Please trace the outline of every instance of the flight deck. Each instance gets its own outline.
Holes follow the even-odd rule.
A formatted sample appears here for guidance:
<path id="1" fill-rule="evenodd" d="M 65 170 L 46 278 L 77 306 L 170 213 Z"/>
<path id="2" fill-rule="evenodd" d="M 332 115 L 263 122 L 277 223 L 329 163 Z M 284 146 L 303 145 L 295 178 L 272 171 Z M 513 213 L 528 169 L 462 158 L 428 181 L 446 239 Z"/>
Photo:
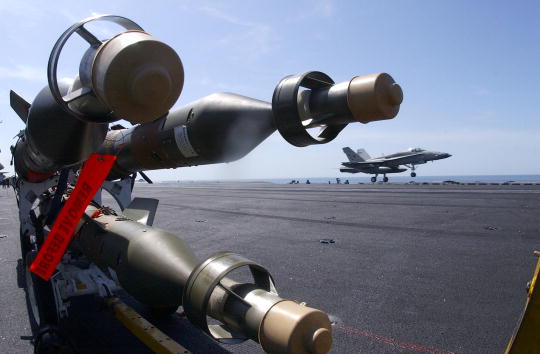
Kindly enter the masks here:
<path id="1" fill-rule="evenodd" d="M 328 312 L 333 323 L 334 353 L 503 353 L 526 300 L 526 284 L 531 278 L 536 262 L 533 251 L 540 250 L 540 185 L 499 185 L 317 184 L 286 185 L 258 182 L 172 182 L 152 184 L 135 183 L 135 196 L 160 199 L 154 226 L 177 234 L 187 241 L 201 260 L 220 250 L 229 250 L 246 256 L 271 270 L 281 297 L 306 300 L 308 305 Z M 0 260 L 2 265 L 0 318 L 0 353 L 33 353 L 24 287 L 24 281 L 19 244 L 19 228 L 16 203 L 13 190 L 0 190 Z M 92 298 L 74 299 L 69 320 L 64 327 L 78 353 L 149 353 L 148 349 L 116 320 L 106 305 Z M 178 313 L 164 320 L 153 318 L 143 307 L 123 293 L 119 296 L 164 332 L 193 353 L 262 353 L 258 345 L 249 341 L 239 345 L 217 344 L 189 324 L 179 308 Z M 108 201 L 116 209 L 112 197 Z"/>

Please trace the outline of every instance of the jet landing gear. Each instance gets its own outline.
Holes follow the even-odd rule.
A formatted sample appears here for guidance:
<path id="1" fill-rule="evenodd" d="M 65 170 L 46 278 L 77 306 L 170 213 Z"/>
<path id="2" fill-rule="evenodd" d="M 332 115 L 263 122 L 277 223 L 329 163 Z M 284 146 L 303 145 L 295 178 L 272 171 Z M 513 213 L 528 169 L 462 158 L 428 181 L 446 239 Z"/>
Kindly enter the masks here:
<path id="1" fill-rule="evenodd" d="M 373 176 L 375 177 L 371 177 L 371 181 L 372 183 L 376 183 L 378 175 Z M 383 182 L 385 182 L 385 183 L 389 181 L 388 176 L 387 178 L 385 174 L 383 178 Z"/>
<path id="2" fill-rule="evenodd" d="M 410 176 L 414 178 L 415 176 L 416 178 L 415 165 L 411 165 L 411 171 Z"/>

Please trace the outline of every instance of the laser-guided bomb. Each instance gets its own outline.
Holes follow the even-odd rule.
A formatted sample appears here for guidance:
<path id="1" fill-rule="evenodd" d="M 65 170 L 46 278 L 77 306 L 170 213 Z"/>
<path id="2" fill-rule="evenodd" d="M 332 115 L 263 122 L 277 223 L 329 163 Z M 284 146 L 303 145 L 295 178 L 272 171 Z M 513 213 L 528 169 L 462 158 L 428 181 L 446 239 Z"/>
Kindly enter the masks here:
<path id="1" fill-rule="evenodd" d="M 276 130 L 290 143 L 298 147 L 326 143 L 334 139 L 349 123 L 391 119 L 398 113 L 403 96 L 400 86 L 386 73 L 356 77 L 346 82 L 336 83 L 325 73 L 314 71 L 285 77 L 276 86 L 271 103 L 229 93 L 214 94 L 170 111 L 182 91 L 184 72 L 181 60 L 172 48 L 153 37 L 132 21 L 124 17 L 107 15 L 87 19 L 73 25 L 60 36 L 51 53 L 47 72 L 48 84 L 30 104 L 12 91 L 11 106 L 27 125 L 13 149 L 16 176 L 13 183 L 19 203 L 21 227 L 21 245 L 27 268 L 40 250 L 60 211 L 77 181 L 80 167 L 92 153 L 115 155 L 117 160 L 102 187 L 117 200 L 122 210 L 114 211 L 102 205 L 99 192 L 79 220 L 71 243 L 51 279 L 47 282 L 28 270 L 26 278 L 32 319 L 39 330 L 35 346 L 59 345 L 58 321 L 68 315 L 69 298 L 92 293 L 109 298 L 121 287 L 137 300 L 157 312 L 168 313 L 181 306 L 190 322 L 217 340 L 235 342 L 251 339 L 259 343 L 265 351 L 273 353 L 324 353 L 330 349 L 332 340 L 330 321 L 325 313 L 279 296 L 269 271 L 262 266 L 238 254 L 221 252 L 201 261 L 180 237 L 152 226 L 158 200 L 131 197 L 136 174 L 148 170 L 228 162 L 242 158 Z M 57 80 L 57 67 L 63 47 L 74 33 L 90 44 L 80 62 L 78 76 L 70 83 Z M 109 21 L 121 26 L 124 30 L 108 40 L 100 40 L 84 26 L 93 21 Z M 129 129 L 108 124 L 120 119 L 136 124 Z M 208 317 L 218 320 L 220 324 L 208 324 Z M 311 127 L 320 129 L 316 136 L 310 133 Z"/>

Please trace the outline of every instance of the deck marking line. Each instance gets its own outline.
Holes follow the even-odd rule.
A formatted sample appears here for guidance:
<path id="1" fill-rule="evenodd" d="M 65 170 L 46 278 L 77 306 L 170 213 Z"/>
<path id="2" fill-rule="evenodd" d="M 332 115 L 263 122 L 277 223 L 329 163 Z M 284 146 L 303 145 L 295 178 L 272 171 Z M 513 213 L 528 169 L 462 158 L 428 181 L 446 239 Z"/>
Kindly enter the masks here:
<path id="1" fill-rule="evenodd" d="M 364 336 L 375 340 L 379 342 L 406 349 L 424 353 L 441 354 L 456 354 L 456 353 L 423 346 L 421 345 L 400 341 L 396 339 L 375 334 L 370 332 L 338 325 L 334 325 L 333 327 L 337 328 L 349 333 Z"/>

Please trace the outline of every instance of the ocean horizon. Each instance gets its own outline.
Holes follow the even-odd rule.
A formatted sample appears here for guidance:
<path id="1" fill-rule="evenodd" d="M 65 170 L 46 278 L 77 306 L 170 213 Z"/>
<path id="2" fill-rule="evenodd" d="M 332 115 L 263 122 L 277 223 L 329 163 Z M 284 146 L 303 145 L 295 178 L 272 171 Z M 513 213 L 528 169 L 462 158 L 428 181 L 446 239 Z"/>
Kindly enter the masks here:
<path id="1" fill-rule="evenodd" d="M 393 176 L 389 173 L 389 183 L 403 183 L 416 182 L 421 183 L 426 182 L 433 183 L 449 181 L 464 183 L 473 183 L 477 182 L 494 183 L 514 182 L 525 183 L 529 182 L 534 183 L 540 183 L 540 175 L 458 175 L 436 176 L 418 176 L 413 178 L 408 175 L 404 176 Z M 312 183 L 319 184 L 328 184 L 328 182 L 335 184 L 338 177 L 343 184 L 347 179 L 351 184 L 366 183 L 371 183 L 370 179 L 372 175 L 365 175 L 363 176 L 343 176 L 321 177 L 302 177 L 274 178 L 257 178 L 235 179 L 184 179 L 156 181 L 157 183 L 180 182 L 267 182 L 279 184 L 287 184 L 294 180 L 304 185 L 308 180 Z M 382 176 L 380 175 L 377 180 L 382 182 Z"/>

